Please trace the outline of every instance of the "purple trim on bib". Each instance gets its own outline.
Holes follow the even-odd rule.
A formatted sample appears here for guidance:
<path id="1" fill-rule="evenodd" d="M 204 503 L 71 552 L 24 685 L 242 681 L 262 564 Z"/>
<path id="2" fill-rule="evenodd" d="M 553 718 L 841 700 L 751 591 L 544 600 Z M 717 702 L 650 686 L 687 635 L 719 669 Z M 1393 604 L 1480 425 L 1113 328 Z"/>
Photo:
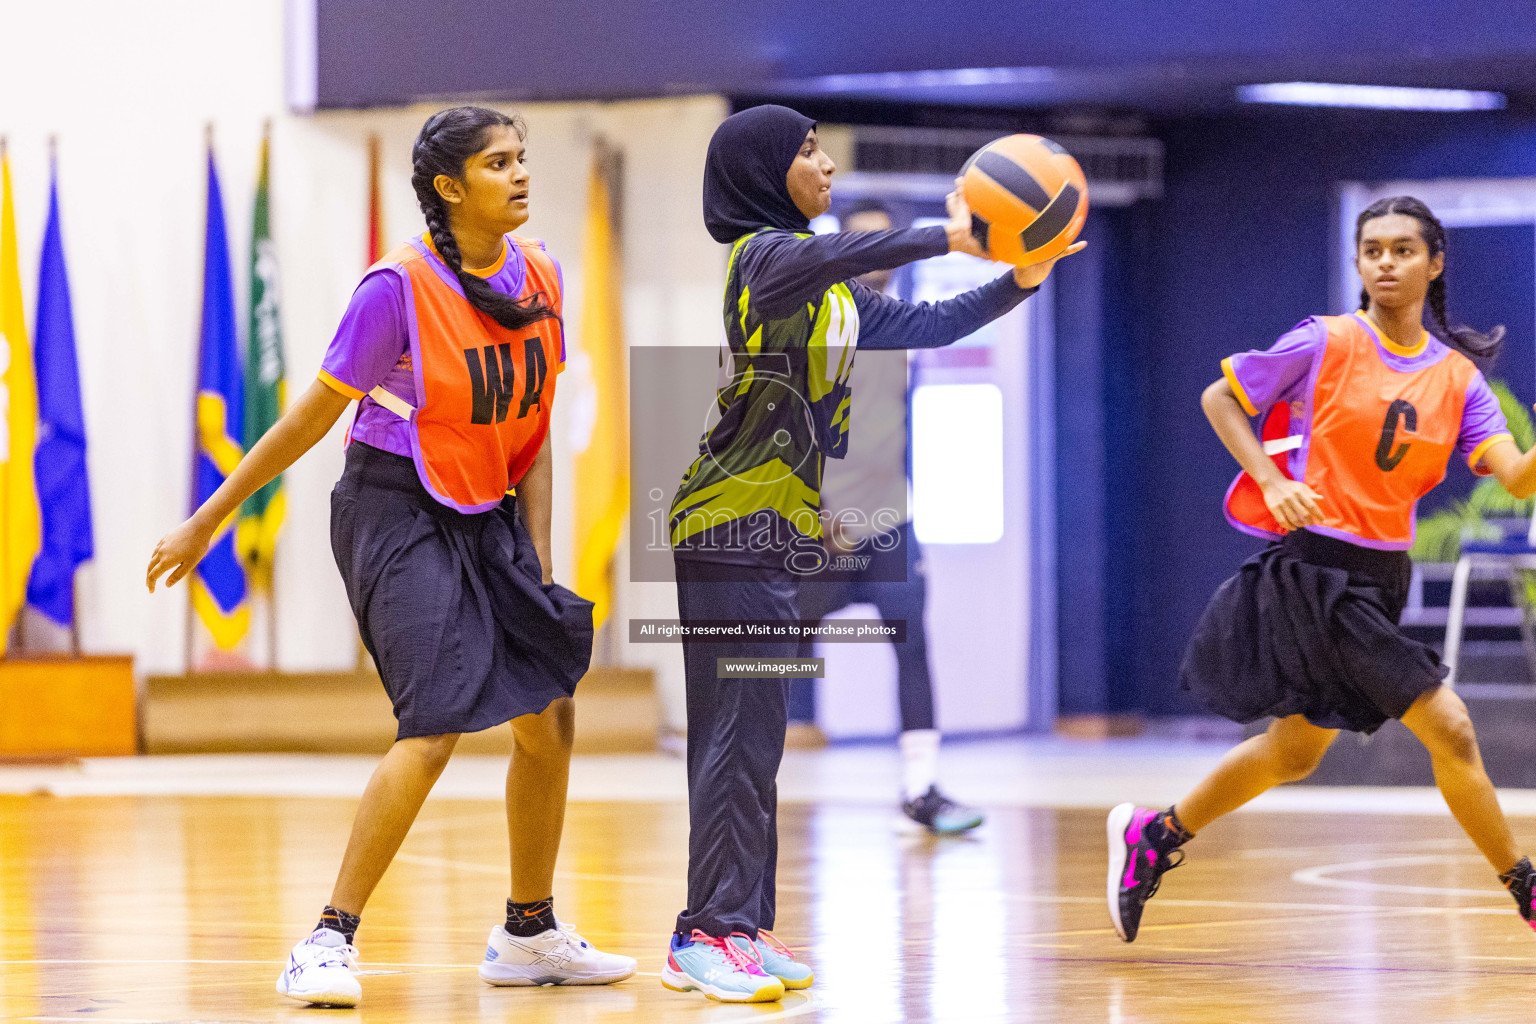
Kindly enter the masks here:
<path id="1" fill-rule="evenodd" d="M 429 478 L 419 436 L 418 410 L 413 411 L 410 423 L 411 456 L 420 482 L 429 495 L 441 505 L 466 514 L 474 514 L 488 511 L 501 503 L 501 497 L 489 502 L 473 505 L 463 505 L 437 491 Z M 413 283 L 408 272 L 401 268 L 407 286 L 404 290 L 407 328 L 417 395 L 425 402 L 426 393 L 424 384 L 423 363 L 415 307 Z M 440 278 L 451 284 L 462 298 L 463 292 L 446 267 L 418 242 L 411 243 L 427 257 L 429 262 Z"/>
<path id="2" fill-rule="evenodd" d="M 1326 355 L 1327 347 L 1325 342 L 1315 354 L 1299 399 L 1302 403 L 1302 412 L 1300 417 L 1302 425 L 1302 442 L 1299 448 L 1292 451 L 1288 459 L 1289 468 L 1293 479 L 1304 482 L 1306 477 L 1306 469 L 1310 453 L 1314 415 L 1315 392 L 1318 379 Z M 1298 417 L 1292 416 L 1293 422 Z"/>
<path id="3" fill-rule="evenodd" d="M 1223 515 L 1231 526 L 1243 533 L 1266 540 L 1279 540 L 1282 535 L 1265 530 L 1239 520 L 1231 513 L 1230 502 L 1233 494 L 1243 478 L 1241 471 L 1229 486 L 1223 499 L 1222 506 Z"/>

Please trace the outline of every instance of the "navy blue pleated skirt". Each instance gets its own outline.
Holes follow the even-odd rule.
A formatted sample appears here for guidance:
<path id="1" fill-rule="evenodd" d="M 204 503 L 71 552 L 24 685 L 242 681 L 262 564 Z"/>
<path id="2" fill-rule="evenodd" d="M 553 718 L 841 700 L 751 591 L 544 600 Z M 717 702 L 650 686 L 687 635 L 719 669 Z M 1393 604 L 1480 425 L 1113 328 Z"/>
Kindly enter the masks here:
<path id="1" fill-rule="evenodd" d="M 332 492 L 331 536 L 333 551 L 365 644 L 376 662 L 399 723 L 397 738 L 479 731 L 546 708 L 554 699 L 570 696 L 589 665 L 593 639 L 592 604 L 559 585 L 543 585 L 538 554 L 510 496 L 489 512 L 466 515 L 439 505 L 421 486 L 412 460 L 353 441 L 347 452 L 345 470 Z"/>
<path id="2" fill-rule="evenodd" d="M 1405 635 L 1398 624 L 1408 596 L 1411 563 L 1406 552 L 1378 551 L 1302 530 L 1293 532 L 1247 561 L 1213 596 L 1195 629 L 1180 670 L 1181 684 L 1216 714 L 1244 724 L 1268 716 L 1301 715 L 1317 726 L 1371 733 L 1389 718 L 1400 718 L 1420 696 L 1438 686 L 1448 672 L 1433 649 Z"/>

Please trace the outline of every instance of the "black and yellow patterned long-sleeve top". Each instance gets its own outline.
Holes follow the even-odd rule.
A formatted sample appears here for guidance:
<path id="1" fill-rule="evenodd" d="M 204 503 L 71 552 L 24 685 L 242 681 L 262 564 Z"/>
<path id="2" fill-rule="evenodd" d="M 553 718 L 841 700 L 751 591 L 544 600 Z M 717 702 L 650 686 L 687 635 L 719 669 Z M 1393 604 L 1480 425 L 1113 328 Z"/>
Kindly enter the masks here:
<path id="1" fill-rule="evenodd" d="M 843 458 L 851 429 L 853 389 L 850 382 L 856 348 L 889 349 L 939 347 L 965 336 L 1011 309 L 1033 292 L 1018 288 L 1011 274 L 948 301 L 913 305 L 877 292 L 851 279 L 872 270 L 887 269 L 948 251 L 944 229 L 814 235 L 766 228 L 736 241 L 728 263 L 724 316 L 729 361 L 726 384 L 716 393 L 720 420 L 701 437 L 698 456 L 684 474 L 670 512 L 671 543 L 680 557 L 739 564 L 784 565 L 785 552 L 799 542 L 821 538 L 820 491 L 824 458 Z"/>

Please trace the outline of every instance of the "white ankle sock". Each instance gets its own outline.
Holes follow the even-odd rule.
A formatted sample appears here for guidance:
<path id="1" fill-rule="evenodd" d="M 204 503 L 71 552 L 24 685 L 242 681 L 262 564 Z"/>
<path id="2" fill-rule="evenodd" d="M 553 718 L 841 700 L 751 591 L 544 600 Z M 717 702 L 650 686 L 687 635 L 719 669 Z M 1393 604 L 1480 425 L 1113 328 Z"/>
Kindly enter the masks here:
<path id="1" fill-rule="evenodd" d="M 940 733 L 934 729 L 903 731 L 899 737 L 899 748 L 902 756 L 904 797 L 908 801 L 916 800 L 936 783 Z"/>

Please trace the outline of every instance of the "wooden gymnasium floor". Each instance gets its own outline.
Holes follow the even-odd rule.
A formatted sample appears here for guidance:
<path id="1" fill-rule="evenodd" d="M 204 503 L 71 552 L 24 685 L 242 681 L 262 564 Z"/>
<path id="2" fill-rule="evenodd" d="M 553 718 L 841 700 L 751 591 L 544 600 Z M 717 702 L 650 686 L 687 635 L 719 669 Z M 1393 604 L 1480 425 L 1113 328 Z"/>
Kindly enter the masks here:
<path id="1" fill-rule="evenodd" d="M 271 987 L 286 952 L 324 903 L 355 804 L 348 798 L 293 795 L 298 778 L 330 777 L 344 789 L 366 776 L 367 761 L 299 760 L 287 783 L 276 769 L 270 795 L 232 795 L 209 762 L 142 759 L 123 770 L 154 778 L 142 786 L 96 766 L 98 784 L 57 785 L 59 775 L 1 777 L 0 863 L 0 1021 L 193 1022 L 321 1021 L 544 1022 L 710 1021 L 1203 1022 L 1478 1022 L 1531 1020 L 1536 941 L 1447 815 L 1376 813 L 1397 801 L 1408 810 L 1433 808 L 1429 793 L 1290 793 L 1208 829 L 1150 907 L 1140 941 L 1129 947 L 1114 937 L 1103 908 L 1102 811 L 1090 807 L 1119 772 L 1123 790 L 1179 786 L 1217 752 L 1195 751 L 1154 780 L 1158 763 L 1079 752 L 1089 767 L 1049 759 L 1026 786 L 1027 755 L 960 751 L 958 777 L 989 797 L 991 821 L 975 838 L 943 840 L 895 834 L 889 807 L 870 797 L 895 761 L 884 749 L 792 756 L 781 815 L 780 934 L 817 968 L 817 985 L 776 1005 L 733 1007 L 663 990 L 657 978 L 668 928 L 683 896 L 686 820 L 673 761 L 601 760 L 577 768 L 576 796 L 607 792 L 602 781 L 657 774 L 663 799 L 581 799 L 571 804 L 556 895 L 561 914 L 603 947 L 639 957 L 641 975 L 608 988 L 488 989 L 474 976 L 485 938 L 505 895 L 505 831 L 497 801 L 454 797 L 494 783 L 498 763 L 463 770 L 427 808 L 367 913 L 359 942 L 368 974 L 359 1011 L 309 1010 L 278 998 Z M 234 762 L 227 775 L 249 790 L 271 761 Z M 1519 818 L 1516 831 L 1536 842 L 1536 820 Z M 1512 794 L 1517 810 L 1531 811 L 1530 794 Z M 137 790 L 141 795 L 49 795 Z"/>

